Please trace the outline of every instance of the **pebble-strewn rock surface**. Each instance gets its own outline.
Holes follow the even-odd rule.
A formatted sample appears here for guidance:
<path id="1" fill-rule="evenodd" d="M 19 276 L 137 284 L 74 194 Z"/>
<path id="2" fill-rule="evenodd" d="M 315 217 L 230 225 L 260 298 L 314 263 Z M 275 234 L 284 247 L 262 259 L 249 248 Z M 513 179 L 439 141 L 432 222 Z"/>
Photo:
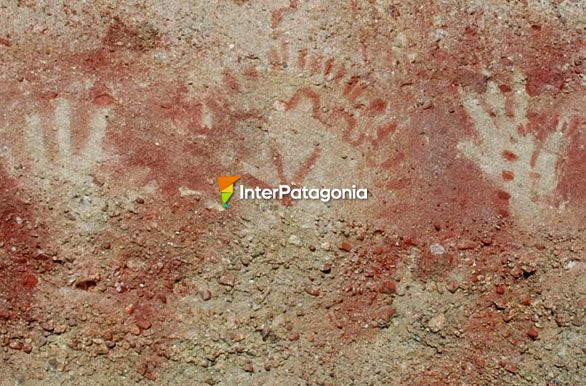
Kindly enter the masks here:
<path id="1" fill-rule="evenodd" d="M 71 1 L 6 0 L 0 6 L 0 385 L 581 385 L 586 381 L 586 4 L 582 1 L 251 0 Z M 369 200 L 241 200 L 235 194 L 228 209 L 222 209 L 216 176 L 241 175 L 236 185 L 274 187 L 283 184 L 321 188 L 368 187 Z"/>

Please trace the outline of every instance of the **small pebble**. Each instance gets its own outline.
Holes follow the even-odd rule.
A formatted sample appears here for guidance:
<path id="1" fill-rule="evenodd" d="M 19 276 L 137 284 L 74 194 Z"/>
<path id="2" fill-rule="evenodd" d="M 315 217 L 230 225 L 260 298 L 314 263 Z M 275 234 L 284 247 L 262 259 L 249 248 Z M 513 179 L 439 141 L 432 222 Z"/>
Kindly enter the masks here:
<path id="1" fill-rule="evenodd" d="M 199 294 L 202 300 L 207 301 L 211 299 L 212 295 L 211 291 L 209 289 L 205 288 L 203 289 L 199 289 Z"/>

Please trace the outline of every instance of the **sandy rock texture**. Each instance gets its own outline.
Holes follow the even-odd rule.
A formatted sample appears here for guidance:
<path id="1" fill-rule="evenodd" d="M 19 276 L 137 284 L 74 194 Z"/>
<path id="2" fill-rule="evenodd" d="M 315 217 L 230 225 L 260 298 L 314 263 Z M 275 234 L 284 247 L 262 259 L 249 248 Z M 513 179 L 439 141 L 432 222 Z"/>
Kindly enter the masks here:
<path id="1" fill-rule="evenodd" d="M 580 385 L 586 381 L 586 43 L 586 4 L 580 0 L 520 1 L 261 0 L 75 1 L 5 0 L 0 9 L 0 385 Z M 244 186 L 367 187 L 369 200 L 241 200 L 233 196 L 229 209 L 222 209 L 216 176 L 237 175 Z"/>

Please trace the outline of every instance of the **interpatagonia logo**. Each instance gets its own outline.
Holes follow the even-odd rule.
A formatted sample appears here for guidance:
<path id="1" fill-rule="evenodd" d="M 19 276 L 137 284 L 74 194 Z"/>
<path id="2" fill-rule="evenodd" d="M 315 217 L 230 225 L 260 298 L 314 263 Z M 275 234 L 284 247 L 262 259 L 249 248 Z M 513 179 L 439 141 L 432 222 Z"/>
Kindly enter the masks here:
<path id="1" fill-rule="evenodd" d="M 234 192 L 234 183 L 240 179 L 240 176 L 218 176 L 217 179 L 221 196 L 222 206 L 227 209 L 229 207 L 227 203 L 232 196 Z"/>
<path id="2" fill-rule="evenodd" d="M 326 203 L 332 200 L 364 200 L 368 199 L 368 188 L 358 188 L 355 184 L 348 188 L 318 188 L 298 187 L 287 185 L 280 185 L 276 188 L 262 188 L 257 186 L 253 188 L 246 187 L 240 184 L 238 191 L 239 199 L 244 200 L 254 199 L 273 200 L 282 200 L 286 198 L 293 200 L 319 200 Z M 234 193 L 234 183 L 240 179 L 240 176 L 222 176 L 217 178 L 220 189 L 223 207 L 228 208 L 227 202 Z"/>

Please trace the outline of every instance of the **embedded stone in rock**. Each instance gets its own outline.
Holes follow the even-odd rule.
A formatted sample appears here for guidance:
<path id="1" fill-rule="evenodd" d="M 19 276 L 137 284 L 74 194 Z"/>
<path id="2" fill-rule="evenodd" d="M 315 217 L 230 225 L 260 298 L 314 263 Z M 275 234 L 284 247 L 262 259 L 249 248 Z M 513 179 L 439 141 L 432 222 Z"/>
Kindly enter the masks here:
<path id="1" fill-rule="evenodd" d="M 352 250 L 352 246 L 349 242 L 345 241 L 339 245 L 339 249 L 346 252 L 350 252 Z"/>
<path id="2" fill-rule="evenodd" d="M 395 309 L 390 306 L 383 306 L 376 310 L 372 315 L 371 322 L 373 326 L 378 327 L 383 327 L 387 326 L 390 321 L 395 313 Z"/>
<path id="3" fill-rule="evenodd" d="M 397 287 L 396 282 L 391 280 L 386 280 L 381 283 L 379 291 L 382 293 L 388 294 L 392 294 L 396 293 Z"/>
<path id="4" fill-rule="evenodd" d="M 199 289 L 198 292 L 202 300 L 207 301 L 211 299 L 212 295 L 211 291 L 209 289 L 205 288 L 201 289 Z"/>
<path id="5" fill-rule="evenodd" d="M 428 326 L 432 332 L 436 333 L 442 330 L 446 322 L 446 318 L 444 313 L 440 313 L 429 320 L 428 325 Z"/>
<path id="6" fill-rule="evenodd" d="M 539 336 L 539 332 L 535 326 L 531 326 L 527 332 L 527 334 L 531 339 L 536 340 Z"/>
<path id="7" fill-rule="evenodd" d="M 235 285 L 236 279 L 234 275 L 230 273 L 225 273 L 220 277 L 219 282 L 220 284 L 225 286 L 232 287 Z"/>
<path id="8" fill-rule="evenodd" d="M 149 321 L 141 317 L 136 317 L 135 319 L 135 323 L 137 327 L 138 327 L 142 330 L 147 330 L 153 325 Z"/>
<path id="9" fill-rule="evenodd" d="M 84 276 L 80 277 L 75 280 L 75 287 L 84 290 L 88 290 L 96 286 L 100 278 L 96 275 L 92 275 L 90 276 Z"/>
<path id="10" fill-rule="evenodd" d="M 300 247 L 303 245 L 301 240 L 299 236 L 295 235 L 291 235 L 288 240 L 288 243 L 295 246 Z"/>
<path id="11" fill-rule="evenodd" d="M 441 256 L 441 255 L 445 254 L 445 249 L 441 244 L 435 243 L 430 245 L 430 249 L 431 253 L 437 256 Z"/>
<path id="12" fill-rule="evenodd" d="M 317 287 L 306 287 L 305 290 L 305 292 L 312 296 L 314 296 L 316 297 L 320 295 L 320 289 Z"/>
<path id="13" fill-rule="evenodd" d="M 319 268 L 322 273 L 330 273 L 332 269 L 332 264 L 328 262 L 324 262 L 326 263 L 321 264 L 320 268 Z"/>

